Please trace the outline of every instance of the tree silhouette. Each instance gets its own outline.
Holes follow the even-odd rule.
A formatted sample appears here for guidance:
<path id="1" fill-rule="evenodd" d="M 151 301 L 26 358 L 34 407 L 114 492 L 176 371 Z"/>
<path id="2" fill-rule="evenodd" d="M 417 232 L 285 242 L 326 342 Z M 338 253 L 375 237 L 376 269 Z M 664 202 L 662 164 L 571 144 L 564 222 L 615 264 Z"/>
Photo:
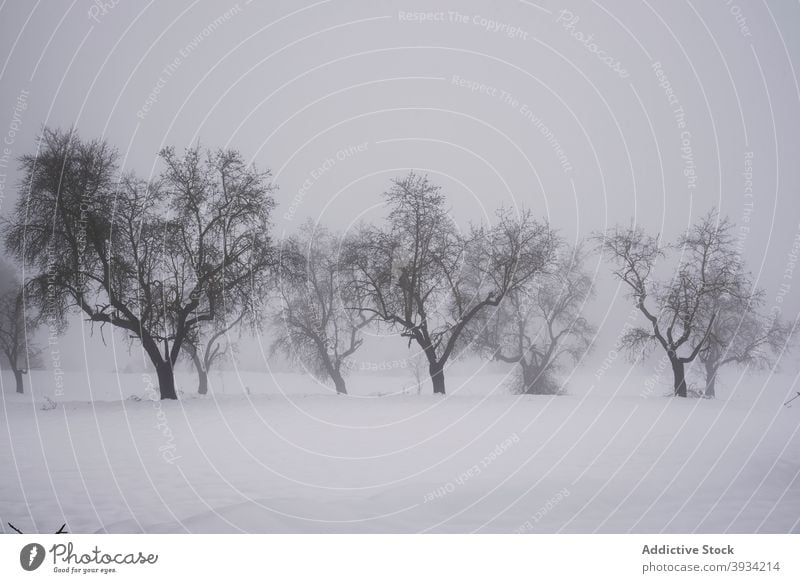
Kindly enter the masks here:
<path id="1" fill-rule="evenodd" d="M 596 330 L 581 313 L 584 305 L 592 294 L 592 281 L 583 268 L 584 254 L 581 249 L 563 248 L 558 260 L 552 269 L 512 291 L 493 312 L 488 312 L 473 325 L 473 345 L 478 351 L 497 361 L 519 365 L 520 383 L 515 389 L 525 394 L 557 394 L 560 387 L 553 374 L 567 362 L 578 362 L 589 349 Z"/>
<path id="2" fill-rule="evenodd" d="M 117 177 L 117 153 L 103 140 L 83 141 L 74 132 L 44 129 L 38 154 L 22 156 L 23 184 L 30 185 L 17 204 L 5 237 L 7 248 L 31 270 L 35 270 L 33 298 L 43 311 L 63 321 L 69 309 L 81 309 L 89 322 L 117 327 L 139 342 L 156 369 L 162 399 L 177 399 L 172 370 L 187 340 L 203 322 L 212 322 L 228 311 L 223 301 L 236 301 L 241 295 L 258 293 L 272 262 L 268 219 L 274 204 L 269 175 L 247 166 L 236 151 L 217 151 L 203 155 L 199 146 L 189 149 L 181 158 L 168 148 L 160 153 L 166 168 L 158 181 L 148 183 L 129 174 Z"/>
<path id="3" fill-rule="evenodd" d="M 627 286 L 630 298 L 648 323 L 644 326 L 633 327 L 622 336 L 621 345 L 634 354 L 645 352 L 657 346 L 663 349 L 669 359 L 673 373 L 674 395 L 681 397 L 687 397 L 685 366 L 695 360 L 708 342 L 716 319 L 715 304 L 723 295 L 737 296 L 747 289 L 746 278 L 736 252 L 731 223 L 726 219 L 720 219 L 716 211 L 711 211 L 703 217 L 672 245 L 660 247 L 658 238 L 647 235 L 639 228 L 614 228 L 601 237 L 601 248 L 615 265 L 614 275 Z M 676 257 L 677 264 L 673 277 L 658 280 L 653 273 L 658 260 L 664 258 L 668 251 Z"/>
<path id="4" fill-rule="evenodd" d="M 29 366 L 37 366 L 41 363 L 40 358 L 41 350 L 33 341 L 31 337 L 38 325 L 39 319 L 33 311 L 32 306 L 25 306 L 25 290 L 10 267 L 3 264 L 0 268 L 4 279 L 0 293 L 0 358 L 14 374 L 16 393 L 20 394 L 24 393 L 24 375 L 28 373 Z"/>
<path id="5" fill-rule="evenodd" d="M 528 210 L 517 216 L 506 210 L 499 210 L 495 226 L 472 228 L 468 235 L 462 235 L 448 214 L 441 189 L 425 177 L 412 173 L 395 180 L 385 195 L 390 211 L 385 228 L 363 227 L 349 241 L 347 247 L 347 263 L 352 266 L 357 309 L 376 315 L 379 321 L 400 330 L 401 336 L 417 343 L 428 361 L 428 368 L 435 394 L 445 394 L 444 369 L 469 323 L 485 308 L 498 305 L 506 295 L 531 279 L 551 262 L 555 252 L 555 238 L 548 225 L 535 221 Z"/>
<path id="6" fill-rule="evenodd" d="M 274 317 L 275 328 L 281 330 L 273 344 L 273 352 L 281 352 L 296 363 L 333 382 L 337 393 L 347 394 L 345 378 L 348 360 L 363 344 L 362 331 L 376 317 L 361 310 L 351 309 L 353 288 L 345 283 L 350 274 L 341 255 L 341 239 L 326 229 L 308 221 L 302 226 L 298 235 L 287 240 L 282 247 L 281 256 L 282 273 L 279 284 L 280 306 Z"/>

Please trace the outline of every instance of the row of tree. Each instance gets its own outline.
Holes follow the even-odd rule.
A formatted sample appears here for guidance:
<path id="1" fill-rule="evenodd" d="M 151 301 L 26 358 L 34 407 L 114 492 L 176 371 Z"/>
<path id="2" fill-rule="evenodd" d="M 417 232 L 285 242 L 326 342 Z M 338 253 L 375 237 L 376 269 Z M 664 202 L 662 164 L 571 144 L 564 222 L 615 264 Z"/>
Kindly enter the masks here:
<path id="1" fill-rule="evenodd" d="M 590 279 L 581 271 L 580 254 L 570 250 L 546 223 L 535 220 L 529 210 L 516 214 L 503 209 L 497 212 L 493 226 L 474 226 L 463 234 L 449 214 L 440 188 L 414 172 L 395 180 L 385 195 L 389 210 L 384 224 L 362 225 L 345 237 L 338 237 L 310 222 L 283 245 L 280 291 L 282 305 L 274 323 L 287 331 L 274 345 L 276 349 L 333 381 L 338 392 L 344 393 L 347 361 L 363 343 L 362 332 L 369 325 L 385 325 L 397 331 L 426 361 L 434 393 L 445 393 L 445 366 L 451 358 L 466 351 L 477 352 L 494 359 L 521 365 L 524 392 L 555 391 L 544 380 L 567 352 L 577 357 L 588 348 L 593 331 L 578 312 L 591 291 Z M 545 323 L 549 331 L 539 337 L 535 328 Z"/>
<path id="2" fill-rule="evenodd" d="M 3 226 L 6 251 L 32 275 L 23 285 L 8 286 L 0 299 L 0 348 L 16 377 L 18 392 L 32 351 L 28 336 L 41 323 L 61 331 L 69 314 L 79 310 L 92 326 L 119 328 L 147 354 L 156 371 L 162 399 L 177 399 L 173 371 L 180 358 L 191 359 L 198 371 L 200 393 L 208 391 L 208 369 L 229 350 L 236 331 L 258 332 L 268 322 L 274 326 L 273 350 L 332 382 L 337 392 L 346 393 L 346 371 L 369 326 L 384 326 L 396 331 L 425 358 L 434 393 L 445 393 L 445 367 L 453 356 L 469 353 L 518 366 L 520 393 L 558 393 L 557 368 L 580 360 L 591 347 L 596 331 L 582 314 L 594 290 L 585 266 L 586 246 L 571 247 L 546 223 L 527 211 L 499 210 L 491 224 L 476 225 L 463 232 L 453 220 L 440 187 L 413 172 L 395 180 L 384 194 L 388 212 L 381 224 L 363 224 L 344 237 L 308 222 L 293 236 L 277 242 L 271 238 L 270 219 L 275 203 L 271 174 L 246 163 L 237 151 L 203 152 L 198 145 L 179 156 L 171 147 L 160 152 L 164 171 L 149 182 L 129 173 L 120 176 L 116 151 L 102 140 L 84 141 L 72 131 L 45 129 L 36 154 L 21 157 L 21 194 L 12 217 Z M 777 318 L 762 313 L 764 298 L 737 256 L 730 223 L 711 212 L 673 245 L 664 245 L 638 228 L 617 228 L 594 238 L 598 249 L 615 263 L 614 275 L 626 285 L 645 325 L 629 328 L 621 340 L 635 358 L 655 347 L 663 349 L 673 366 L 675 395 L 686 396 L 685 366 L 698 358 L 706 365 L 706 395 L 713 396 L 718 369 L 726 363 L 769 364 L 788 345 L 791 329 Z M 674 276 L 656 279 L 656 264 L 673 259 Z"/>
<path id="3" fill-rule="evenodd" d="M 628 328 L 621 339 L 622 346 L 628 348 L 632 356 L 637 357 L 654 349 L 663 351 L 672 368 L 675 396 L 687 397 L 686 366 L 698 359 L 705 370 L 705 396 L 715 397 L 719 368 L 732 363 L 759 368 L 771 367 L 790 346 L 794 330 L 793 326 L 781 320 L 777 311 L 765 312 L 765 293 L 746 270 L 737 248 L 734 225 L 713 210 L 703 217 L 672 244 L 662 244 L 658 237 L 649 235 L 637 227 L 612 229 L 597 239 L 601 250 L 614 264 L 614 275 L 627 289 L 629 298 L 644 318 L 644 324 Z M 655 277 L 659 262 L 673 269 L 667 277 Z"/>

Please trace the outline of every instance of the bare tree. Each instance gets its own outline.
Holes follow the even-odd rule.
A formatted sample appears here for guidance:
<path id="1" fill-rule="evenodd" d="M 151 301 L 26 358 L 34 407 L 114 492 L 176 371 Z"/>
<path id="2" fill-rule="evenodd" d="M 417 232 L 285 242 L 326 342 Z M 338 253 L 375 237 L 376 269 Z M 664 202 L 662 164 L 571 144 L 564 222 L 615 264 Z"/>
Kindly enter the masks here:
<path id="1" fill-rule="evenodd" d="M 715 317 L 711 326 L 708 339 L 698 356 L 705 369 L 705 396 L 711 398 L 716 397 L 716 385 L 720 367 L 728 365 L 748 366 L 757 369 L 765 369 L 773 366 L 778 355 L 789 347 L 793 331 L 790 325 L 780 320 L 779 316 L 769 317 L 762 314 L 764 291 L 759 289 L 753 292 L 742 290 L 739 294 L 732 296 L 726 294 L 717 300 L 714 313 Z"/>
<path id="2" fill-rule="evenodd" d="M 224 314 L 208 326 L 198 327 L 194 333 L 186 338 L 186 352 L 193 364 L 198 376 L 198 394 L 205 395 L 209 392 L 208 375 L 213 365 L 223 359 L 234 348 L 234 343 L 230 337 L 231 332 L 240 325 L 248 314 L 247 310 L 242 310 L 232 320 L 228 320 Z"/>
<path id="3" fill-rule="evenodd" d="M 24 393 L 24 387 L 23 376 L 27 374 L 29 365 L 34 366 L 39 364 L 40 349 L 34 344 L 29 336 L 37 326 L 37 319 L 25 305 L 23 286 L 18 281 L 10 268 L 2 265 L 2 275 L 4 279 L 0 293 L 0 360 L 6 363 L 14 375 L 15 379 L 16 392 L 20 394 Z"/>
<path id="4" fill-rule="evenodd" d="M 564 248 L 554 268 L 509 293 L 494 311 L 475 323 L 473 347 L 494 360 L 519 365 L 520 374 L 519 385 L 514 389 L 527 394 L 558 394 L 559 385 L 553 374 L 567 362 L 577 362 L 588 352 L 596 329 L 582 315 L 582 309 L 593 292 L 592 281 L 583 266 L 585 257 L 582 249 Z"/>
<path id="5" fill-rule="evenodd" d="M 630 297 L 646 320 L 647 325 L 630 328 L 622 337 L 620 344 L 634 354 L 644 353 L 655 346 L 661 347 L 669 359 L 673 373 L 674 395 L 687 397 L 685 366 L 696 359 L 707 343 L 716 319 L 714 307 L 718 299 L 726 294 L 735 296 L 747 287 L 731 233 L 732 225 L 727 219 L 720 219 L 716 211 L 711 211 L 690 228 L 674 245 L 661 247 L 657 237 L 648 236 L 639 228 L 614 228 L 602 237 L 601 246 L 615 264 L 614 275 L 628 287 Z M 657 260 L 665 256 L 667 251 L 677 255 L 678 266 L 670 279 L 658 280 L 653 274 Z"/>
<path id="6" fill-rule="evenodd" d="M 469 322 L 485 308 L 498 305 L 506 295 L 528 281 L 551 261 L 554 251 L 554 236 L 547 225 L 535 221 L 527 211 L 517 218 L 507 211 L 499 211 L 496 225 L 490 228 L 473 228 L 468 236 L 461 235 L 447 211 L 442 191 L 425 177 L 412 173 L 395 181 L 385 194 L 390 210 L 386 228 L 364 227 L 348 243 L 347 262 L 353 269 L 352 281 L 359 301 L 356 307 L 376 315 L 380 321 L 399 329 L 401 336 L 417 343 L 426 357 L 434 394 L 445 394 L 444 368 Z"/>
<path id="7" fill-rule="evenodd" d="M 246 165 L 236 151 L 221 151 L 203 156 L 199 147 L 190 149 L 180 158 L 169 148 L 160 153 L 167 167 L 157 183 L 148 183 L 129 175 L 117 179 L 116 152 L 102 140 L 83 141 L 72 132 L 44 129 L 38 154 L 22 156 L 23 184 L 30 187 L 18 201 L 12 221 L 5 234 L 7 248 L 30 269 L 38 271 L 35 297 L 44 312 L 63 321 L 69 309 L 80 309 L 90 322 L 117 327 L 139 342 L 156 369 L 162 399 L 176 399 L 173 368 L 186 341 L 203 322 L 212 322 L 223 312 L 218 299 L 225 293 L 238 298 L 240 289 L 258 290 L 262 276 L 272 265 L 268 217 L 274 205 L 269 175 Z"/>
<path id="8" fill-rule="evenodd" d="M 218 296 L 209 302 L 215 306 L 217 314 L 212 321 L 203 321 L 188 334 L 185 343 L 187 356 L 192 362 L 198 377 L 198 394 L 203 395 L 208 393 L 208 375 L 213 366 L 224 360 L 232 358 L 238 340 L 245 331 L 256 332 L 263 322 L 268 296 L 267 292 L 268 282 L 273 278 L 262 272 L 248 282 L 243 282 L 229 289 L 219 286 L 212 287 L 208 293 L 215 292 Z"/>
<path id="9" fill-rule="evenodd" d="M 333 381 L 337 394 L 347 394 L 345 376 L 348 360 L 363 344 L 362 332 L 375 316 L 349 307 L 353 304 L 352 286 L 343 285 L 342 280 L 350 274 L 344 267 L 340 253 L 340 239 L 323 227 L 315 225 L 309 221 L 302 226 L 298 235 L 285 241 L 281 253 L 282 274 L 279 284 L 281 307 L 275 318 L 275 327 L 282 330 L 273 343 L 273 352 L 281 352 L 295 362 L 310 369 L 312 373 Z"/>

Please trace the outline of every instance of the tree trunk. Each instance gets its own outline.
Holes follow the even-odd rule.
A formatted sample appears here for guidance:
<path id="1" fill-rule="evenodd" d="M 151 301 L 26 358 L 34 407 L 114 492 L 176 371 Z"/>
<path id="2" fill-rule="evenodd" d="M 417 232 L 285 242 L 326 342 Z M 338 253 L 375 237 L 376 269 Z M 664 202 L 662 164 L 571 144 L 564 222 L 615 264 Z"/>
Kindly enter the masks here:
<path id="1" fill-rule="evenodd" d="M 198 368 L 198 394 L 202 395 L 206 395 L 208 392 L 208 373 L 204 370 Z"/>
<path id="2" fill-rule="evenodd" d="M 527 365 L 522 361 L 520 361 L 522 372 L 522 381 L 523 385 L 522 390 L 522 394 L 535 394 L 537 393 L 535 385 L 536 383 L 536 372 L 532 366 Z"/>
<path id="3" fill-rule="evenodd" d="M 20 394 L 24 394 L 23 381 L 23 371 L 14 369 L 14 372 L 16 384 L 16 393 Z"/>
<path id="4" fill-rule="evenodd" d="M 671 362 L 674 378 L 674 395 L 680 397 L 687 397 L 687 389 L 685 377 L 685 364 L 680 360 L 674 357 Z"/>
<path id="5" fill-rule="evenodd" d="M 433 363 L 429 365 L 429 371 L 433 387 L 433 394 L 445 394 L 445 384 L 443 370 L 443 365 L 439 363 Z"/>
<path id="6" fill-rule="evenodd" d="M 194 346 L 190 346 L 189 350 L 198 375 L 198 394 L 205 395 L 208 393 L 208 377 L 207 368 L 204 367 L 201 359 L 198 353 L 198 349 Z"/>
<path id="7" fill-rule="evenodd" d="M 558 386 L 548 374 L 541 367 L 534 364 L 526 364 L 522 361 L 519 362 L 522 368 L 522 381 L 523 385 L 522 390 L 523 394 L 538 395 L 554 395 L 558 394 Z"/>
<path id="8" fill-rule="evenodd" d="M 167 399 L 177 399 L 174 380 L 173 369 L 171 362 L 167 361 L 162 361 L 156 365 L 156 370 L 159 383 L 160 396 L 162 400 Z"/>
<path id="9" fill-rule="evenodd" d="M 347 395 L 346 385 L 343 377 L 338 371 L 334 371 L 332 375 L 332 379 L 334 383 L 337 394 L 342 394 Z"/>
<path id="10" fill-rule="evenodd" d="M 710 362 L 706 362 L 705 366 L 706 372 L 706 387 L 704 393 L 706 397 L 711 398 L 715 398 L 715 388 L 717 372 L 717 367 L 714 363 Z"/>

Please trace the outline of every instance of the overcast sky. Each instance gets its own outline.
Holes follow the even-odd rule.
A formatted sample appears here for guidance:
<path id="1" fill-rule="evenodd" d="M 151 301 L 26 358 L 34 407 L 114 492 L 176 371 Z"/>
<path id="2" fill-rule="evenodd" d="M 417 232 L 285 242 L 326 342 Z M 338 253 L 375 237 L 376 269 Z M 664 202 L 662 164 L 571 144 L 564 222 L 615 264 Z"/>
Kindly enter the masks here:
<path id="1" fill-rule="evenodd" d="M 275 233 L 291 232 L 307 216 L 340 230 L 380 215 L 381 192 L 392 178 L 412 167 L 427 172 L 444 188 L 458 221 L 478 220 L 501 205 L 531 208 L 572 239 L 632 220 L 671 239 L 715 205 L 742 227 L 743 252 L 773 307 L 781 282 L 790 284 L 785 315 L 795 317 L 800 276 L 789 263 L 792 243 L 800 234 L 800 92 L 794 65 L 800 52 L 800 6 L 795 2 L 718 1 L 696 2 L 571 2 L 563 7 L 552 1 L 454 2 L 359 1 L 181 2 L 19 1 L 0 3 L 0 140 L 0 215 L 8 216 L 18 196 L 15 157 L 35 150 L 41 126 L 75 127 L 84 138 L 103 137 L 119 148 L 124 166 L 146 176 L 159 172 L 157 151 L 166 144 L 181 148 L 199 141 L 211 147 L 235 146 L 262 168 L 271 168 L 278 187 Z M 592 258 L 600 293 L 590 312 L 601 326 L 599 358 L 610 348 L 629 309 L 599 258 Z M 82 365 L 84 352 L 105 350 L 94 341 L 72 343 L 71 358 Z M 86 332 L 76 315 L 70 339 Z"/>

